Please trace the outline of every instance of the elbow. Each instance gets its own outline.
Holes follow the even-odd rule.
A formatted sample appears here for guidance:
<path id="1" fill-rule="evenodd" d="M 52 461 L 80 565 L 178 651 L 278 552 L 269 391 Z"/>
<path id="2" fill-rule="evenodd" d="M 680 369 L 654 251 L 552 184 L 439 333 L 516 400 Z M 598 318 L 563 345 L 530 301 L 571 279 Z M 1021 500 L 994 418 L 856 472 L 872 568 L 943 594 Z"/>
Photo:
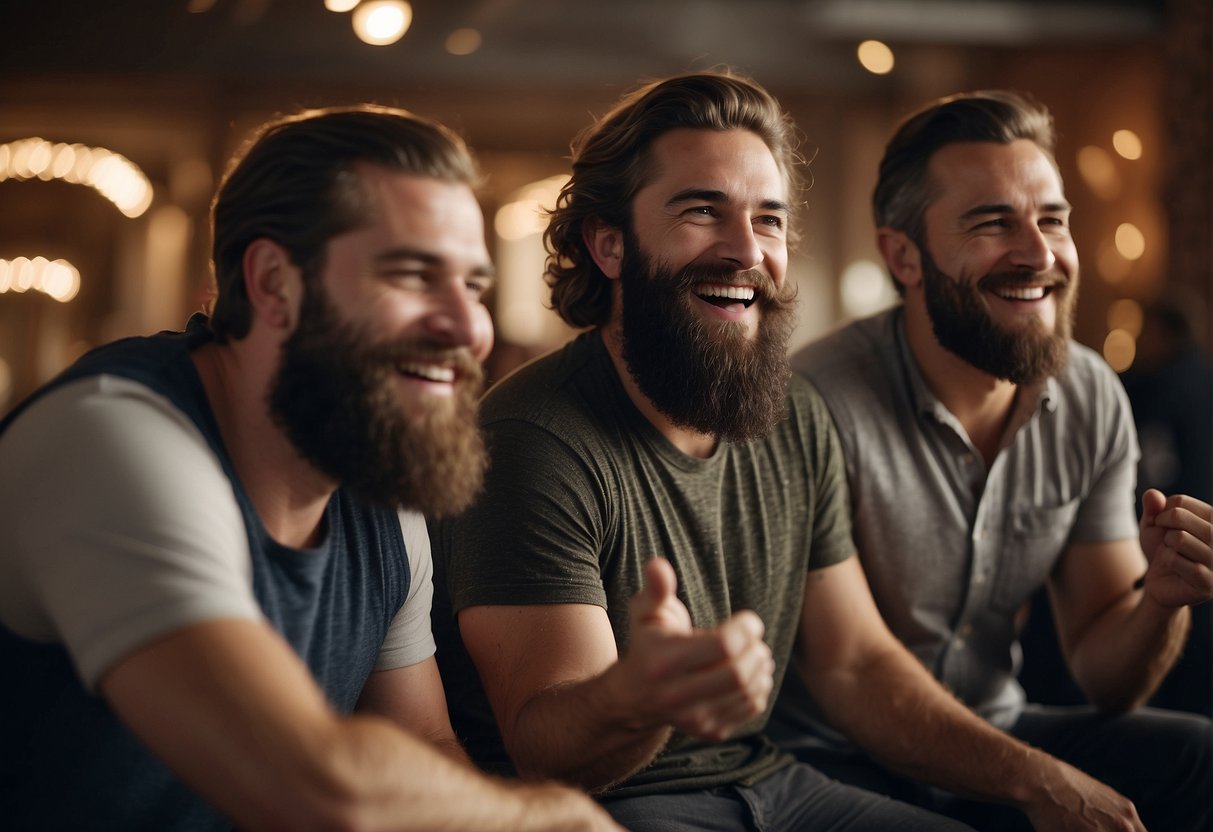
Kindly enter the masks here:
<path id="1" fill-rule="evenodd" d="M 1152 694 L 1154 686 L 1148 685 L 1148 680 L 1140 678 L 1110 678 L 1089 672 L 1083 672 L 1083 667 L 1075 667 L 1073 675 L 1089 704 L 1102 714 L 1112 715 L 1123 714 L 1144 705 Z"/>
<path id="2" fill-rule="evenodd" d="M 550 759 L 509 748 L 509 756 L 520 779 L 532 781 L 556 781 L 583 791 L 591 795 L 599 795 L 626 778 L 618 776 L 612 776 L 611 772 L 602 771 L 600 765 L 573 765 L 563 766 Z"/>
<path id="3" fill-rule="evenodd" d="M 1148 695 L 1142 694 L 1134 695 L 1130 692 L 1112 689 L 1106 690 L 1093 689 L 1087 686 L 1081 686 L 1088 701 L 1099 713 L 1107 715 L 1116 715 L 1126 713 L 1141 707 L 1148 700 Z"/>

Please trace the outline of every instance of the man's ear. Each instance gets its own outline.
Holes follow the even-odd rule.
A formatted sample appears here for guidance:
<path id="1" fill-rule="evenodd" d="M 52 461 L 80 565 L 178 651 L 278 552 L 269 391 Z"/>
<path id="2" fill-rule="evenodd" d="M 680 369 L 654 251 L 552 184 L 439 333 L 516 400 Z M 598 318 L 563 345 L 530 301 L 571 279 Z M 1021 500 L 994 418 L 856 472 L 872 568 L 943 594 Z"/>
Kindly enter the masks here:
<path id="1" fill-rule="evenodd" d="M 921 253 L 917 244 L 903 231 L 886 226 L 877 229 L 877 245 L 894 279 L 907 288 L 919 285 L 922 280 L 922 272 Z"/>
<path id="2" fill-rule="evenodd" d="M 622 259 L 624 251 L 624 236 L 621 229 L 608 225 L 597 219 L 590 219 L 584 223 L 582 231 L 583 240 L 596 265 L 607 278 L 616 279 L 620 276 Z"/>
<path id="3" fill-rule="evenodd" d="M 279 244 L 267 238 L 260 238 L 247 245 L 242 259 L 245 288 L 254 317 L 276 328 L 293 329 L 298 313 L 302 290 L 302 272 L 293 264 L 287 251 Z"/>

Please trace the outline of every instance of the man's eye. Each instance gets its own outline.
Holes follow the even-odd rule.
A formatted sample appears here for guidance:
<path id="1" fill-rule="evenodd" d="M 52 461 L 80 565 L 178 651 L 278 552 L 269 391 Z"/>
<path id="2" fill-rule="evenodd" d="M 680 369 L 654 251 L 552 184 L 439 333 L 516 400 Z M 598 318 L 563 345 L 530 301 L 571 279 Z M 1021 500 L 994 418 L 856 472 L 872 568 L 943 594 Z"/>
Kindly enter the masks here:
<path id="1" fill-rule="evenodd" d="M 777 215 L 765 215 L 758 218 L 758 222 L 769 227 L 780 229 L 784 228 L 785 223 L 784 218 Z"/>
<path id="2" fill-rule="evenodd" d="M 488 280 L 469 280 L 464 284 L 469 294 L 478 299 L 481 298 L 491 290 L 492 286 L 492 282 Z"/>

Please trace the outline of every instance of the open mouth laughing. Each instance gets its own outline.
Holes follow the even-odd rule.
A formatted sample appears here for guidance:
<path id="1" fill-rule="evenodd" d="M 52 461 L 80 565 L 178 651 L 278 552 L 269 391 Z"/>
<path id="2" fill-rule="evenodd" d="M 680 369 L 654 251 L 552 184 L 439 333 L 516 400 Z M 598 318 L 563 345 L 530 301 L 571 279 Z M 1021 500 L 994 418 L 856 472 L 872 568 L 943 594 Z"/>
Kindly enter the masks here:
<path id="1" fill-rule="evenodd" d="M 712 283 L 706 283 L 695 286 L 694 293 L 701 300 L 723 309 L 738 306 L 747 309 L 754 303 L 756 296 L 755 289 L 751 286 L 742 286 Z"/>
<path id="2" fill-rule="evenodd" d="M 403 375 L 412 377 L 431 382 L 451 384 L 456 380 L 456 373 L 453 367 L 429 363 L 411 362 L 404 362 L 397 365 L 397 370 Z"/>

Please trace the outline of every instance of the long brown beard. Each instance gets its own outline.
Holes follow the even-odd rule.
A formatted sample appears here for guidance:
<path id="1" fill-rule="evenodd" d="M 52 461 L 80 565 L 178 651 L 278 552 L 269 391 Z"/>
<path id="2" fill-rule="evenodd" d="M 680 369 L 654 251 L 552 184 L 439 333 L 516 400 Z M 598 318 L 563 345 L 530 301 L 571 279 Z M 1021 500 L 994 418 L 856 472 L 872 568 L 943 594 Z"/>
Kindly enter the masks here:
<path id="1" fill-rule="evenodd" d="M 1031 319 L 1022 327 L 1012 330 L 1002 327 L 992 318 L 980 294 L 992 288 L 1040 281 L 1040 273 L 1030 271 L 989 273 L 974 284 L 950 277 L 939 268 L 923 243 L 918 243 L 921 254 L 926 304 L 936 338 L 943 347 L 983 372 L 1019 385 L 1033 385 L 1063 370 L 1066 361 L 1077 293 L 1077 276 L 1067 279 L 1058 273 L 1051 276 L 1056 308 L 1056 318 L 1053 332 L 1046 332 L 1038 319 Z"/>
<path id="2" fill-rule="evenodd" d="M 481 488 L 488 458 L 477 422 L 477 398 L 482 385 L 481 367 L 465 348 L 447 349 L 420 343 L 374 342 L 356 327 L 340 320 L 320 287 L 314 282 L 304 299 L 299 326 L 283 346 L 280 366 L 269 396 L 270 413 L 302 455 L 317 468 L 360 497 L 378 505 L 416 509 L 435 517 L 459 513 L 472 501 Z M 452 360 L 457 371 L 457 389 L 450 399 L 437 399 L 405 413 L 394 393 L 400 363 L 410 358 Z"/>
<path id="3" fill-rule="evenodd" d="M 621 270 L 623 357 L 635 382 L 655 407 L 675 424 L 728 441 L 743 442 L 766 436 L 786 414 L 787 385 L 790 375 L 787 357 L 787 342 L 795 323 L 794 288 L 777 293 L 770 278 L 758 272 L 746 273 L 746 282 L 754 283 L 761 314 L 757 334 L 751 339 L 739 323 L 707 321 L 692 310 L 689 295 L 695 286 L 705 282 L 730 283 L 743 274 L 726 267 L 689 266 L 676 274 L 669 269 L 654 265 L 629 232 Z"/>

